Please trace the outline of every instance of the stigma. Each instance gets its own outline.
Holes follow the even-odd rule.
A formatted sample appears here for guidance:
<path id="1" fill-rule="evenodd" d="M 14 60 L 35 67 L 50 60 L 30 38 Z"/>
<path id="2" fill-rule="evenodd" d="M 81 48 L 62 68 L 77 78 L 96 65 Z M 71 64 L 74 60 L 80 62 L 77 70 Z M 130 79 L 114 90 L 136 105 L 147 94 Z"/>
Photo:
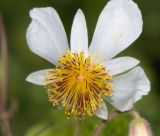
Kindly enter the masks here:
<path id="1" fill-rule="evenodd" d="M 112 77 L 108 75 L 109 70 L 107 70 L 104 66 L 99 64 L 95 64 L 90 56 L 85 56 L 84 52 L 76 53 L 72 53 L 69 51 L 67 51 L 66 54 L 59 58 L 59 65 L 55 68 L 50 70 L 46 73 L 46 77 L 45 82 L 47 88 L 49 101 L 52 102 L 53 106 L 62 105 L 64 108 L 68 118 L 72 115 L 77 117 L 78 119 L 82 119 L 83 115 L 93 116 L 95 112 L 97 112 L 102 106 L 103 100 L 103 96 L 112 96 L 111 84 L 109 81 Z"/>

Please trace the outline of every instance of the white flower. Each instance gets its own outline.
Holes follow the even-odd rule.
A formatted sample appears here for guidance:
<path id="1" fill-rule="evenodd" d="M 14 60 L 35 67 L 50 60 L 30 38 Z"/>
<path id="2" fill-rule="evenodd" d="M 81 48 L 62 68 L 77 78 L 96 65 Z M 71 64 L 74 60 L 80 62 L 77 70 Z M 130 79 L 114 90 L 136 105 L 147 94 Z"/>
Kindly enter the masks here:
<path id="1" fill-rule="evenodd" d="M 28 76 L 26 80 L 34 84 L 43 85 L 48 87 L 48 95 L 49 99 L 55 107 L 57 105 L 63 105 L 68 116 L 72 115 L 72 114 L 80 118 L 85 114 L 91 116 L 94 114 L 103 119 L 107 119 L 108 114 L 106 105 L 103 100 L 107 100 L 111 104 L 120 111 L 126 111 L 133 108 L 134 103 L 141 99 L 143 95 L 147 95 L 150 90 L 150 83 L 146 75 L 141 67 L 137 66 L 139 64 L 139 60 L 131 57 L 125 57 L 113 58 L 119 53 L 125 49 L 137 39 L 141 33 L 143 24 L 141 13 L 137 5 L 131 0 L 110 0 L 103 10 L 99 17 L 89 49 L 88 48 L 88 36 L 86 23 L 84 15 L 82 11 L 78 10 L 73 22 L 71 33 L 70 46 L 70 50 L 65 31 L 61 21 L 56 11 L 52 7 L 42 8 L 35 8 L 29 12 L 32 19 L 26 34 L 28 45 L 32 52 L 47 60 L 58 67 L 39 71 L 32 73 Z"/>

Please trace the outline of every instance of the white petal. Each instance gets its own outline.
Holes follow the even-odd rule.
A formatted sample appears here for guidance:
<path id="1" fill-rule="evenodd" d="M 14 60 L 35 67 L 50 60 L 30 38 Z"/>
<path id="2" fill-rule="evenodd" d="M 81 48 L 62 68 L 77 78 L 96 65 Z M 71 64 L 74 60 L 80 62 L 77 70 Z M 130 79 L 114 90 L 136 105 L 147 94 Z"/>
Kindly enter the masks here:
<path id="1" fill-rule="evenodd" d="M 109 75 L 113 75 L 111 76 L 118 74 L 119 74 L 128 70 L 134 67 L 140 63 L 139 60 L 136 59 L 131 57 L 121 57 L 117 58 L 104 62 L 104 66 L 107 67 L 105 68 L 109 70 Z"/>
<path id="2" fill-rule="evenodd" d="M 89 51 L 90 55 L 91 53 L 96 60 L 97 61 L 105 61 L 111 59 L 130 45 L 138 38 L 142 31 L 142 25 L 143 25 L 141 12 L 140 11 L 137 5 L 131 0 L 110 0 L 100 15 L 97 24 L 93 37 Z"/>
<path id="3" fill-rule="evenodd" d="M 96 116 L 102 119 L 107 120 L 108 116 L 108 111 L 105 103 L 103 103 L 102 106 L 103 107 L 99 109 L 95 114 Z"/>
<path id="4" fill-rule="evenodd" d="M 85 17 L 82 11 L 79 9 L 76 14 L 73 22 L 71 33 L 71 52 L 79 52 L 84 51 L 85 54 L 88 54 L 88 36 L 86 22 Z"/>
<path id="5" fill-rule="evenodd" d="M 30 16 L 32 19 L 31 23 L 28 28 L 26 35 L 27 40 L 29 47 L 31 50 L 31 51 L 40 56 L 44 58 L 50 62 L 56 65 L 58 62 L 59 57 L 68 49 L 68 43 L 65 31 L 61 21 L 57 13 L 53 8 L 49 7 L 45 8 L 34 8 L 34 9 L 30 11 Z"/>
<path id="6" fill-rule="evenodd" d="M 105 97 L 111 104 L 119 110 L 122 111 L 126 111 L 131 109 L 132 107 L 133 109 L 133 104 L 142 98 L 143 95 L 147 95 L 149 93 L 150 89 L 150 82 L 147 77 L 142 68 L 141 67 L 137 67 L 127 73 L 113 78 L 112 81 L 113 89 L 112 87 L 113 95 L 112 97 Z"/>
<path id="7" fill-rule="evenodd" d="M 45 81 L 44 83 L 46 76 L 45 77 L 46 72 L 47 72 L 51 69 L 44 69 L 46 70 L 42 70 L 34 72 L 28 75 L 28 78 L 27 76 L 26 81 L 30 82 L 34 84 L 41 85 L 45 85 Z"/>

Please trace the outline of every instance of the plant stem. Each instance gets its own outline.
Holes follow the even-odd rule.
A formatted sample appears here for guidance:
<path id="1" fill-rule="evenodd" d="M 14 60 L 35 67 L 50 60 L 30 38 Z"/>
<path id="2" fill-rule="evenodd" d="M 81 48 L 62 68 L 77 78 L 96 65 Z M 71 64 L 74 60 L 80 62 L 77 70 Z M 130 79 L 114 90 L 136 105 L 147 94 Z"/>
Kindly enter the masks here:
<path id="1" fill-rule="evenodd" d="M 8 54 L 7 41 L 4 28 L 3 21 L 2 17 L 0 15 L 0 43 L 1 47 L 2 63 L 2 71 L 3 69 L 2 76 L 2 81 L 1 96 L 1 103 L 0 101 L 2 108 L 3 106 L 3 110 L 7 109 L 6 108 L 7 91 L 8 87 L 7 89 L 8 83 Z"/>
<path id="2" fill-rule="evenodd" d="M 106 120 L 101 120 L 101 121 L 97 126 L 94 131 L 94 132 L 93 136 L 98 136 L 103 128 L 106 126 Z"/>
<path id="3" fill-rule="evenodd" d="M 140 118 L 141 117 L 139 113 L 135 110 L 133 109 L 134 110 L 130 111 L 131 115 L 135 118 Z"/>
<path id="4" fill-rule="evenodd" d="M 81 120 L 77 119 L 77 124 L 75 134 L 75 136 L 81 136 Z"/>
<path id="5" fill-rule="evenodd" d="M 123 112 L 117 111 L 109 113 L 107 121 L 106 120 L 102 119 L 101 121 L 96 127 L 94 131 L 93 136 L 99 136 L 101 131 L 105 128 L 107 122 L 108 121 L 119 115 L 123 113 L 130 112 L 130 111 Z"/>
<path id="6" fill-rule="evenodd" d="M 0 96 L 0 116 L 2 129 L 4 136 L 9 136 L 13 135 L 11 133 L 9 122 L 9 115 L 6 108 L 7 102 L 7 93 L 8 87 L 7 89 L 8 85 L 8 55 L 7 40 L 5 32 L 5 30 L 2 17 L 0 15 L 0 43 L 1 47 L 2 63 L 2 82 Z"/>
<path id="7" fill-rule="evenodd" d="M 0 117 L 1 119 L 1 123 L 2 131 L 4 136 L 12 136 L 10 128 L 9 121 L 8 113 L 3 113 L 2 115 L 2 112 Z"/>

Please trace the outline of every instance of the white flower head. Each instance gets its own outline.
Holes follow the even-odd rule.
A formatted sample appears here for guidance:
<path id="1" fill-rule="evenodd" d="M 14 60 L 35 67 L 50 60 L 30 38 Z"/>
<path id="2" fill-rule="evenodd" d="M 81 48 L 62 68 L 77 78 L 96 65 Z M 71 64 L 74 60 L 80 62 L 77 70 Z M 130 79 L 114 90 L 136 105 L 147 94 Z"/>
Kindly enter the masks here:
<path id="1" fill-rule="evenodd" d="M 131 0 L 110 0 L 101 13 L 99 17 L 91 43 L 88 49 L 88 38 L 87 27 L 84 14 L 81 10 L 78 10 L 74 19 L 71 32 L 70 49 L 69 48 L 66 34 L 61 21 L 56 11 L 52 7 L 42 8 L 35 8 L 30 11 L 30 16 L 32 19 L 26 34 L 28 45 L 32 52 L 40 56 L 55 65 L 57 67 L 39 71 L 30 74 L 26 80 L 35 84 L 47 86 L 48 90 L 48 95 L 49 101 L 53 103 L 54 106 L 62 106 L 68 116 L 73 115 L 80 119 L 86 114 L 90 116 L 95 115 L 106 120 L 108 115 L 106 104 L 104 102 L 105 99 L 120 111 L 125 111 L 130 110 L 133 106 L 143 95 L 147 95 L 150 90 L 150 83 L 142 68 L 138 66 L 140 60 L 130 57 L 125 57 L 113 58 L 119 53 L 125 49 L 137 39 L 141 33 L 143 24 L 141 13 L 137 5 Z"/>

